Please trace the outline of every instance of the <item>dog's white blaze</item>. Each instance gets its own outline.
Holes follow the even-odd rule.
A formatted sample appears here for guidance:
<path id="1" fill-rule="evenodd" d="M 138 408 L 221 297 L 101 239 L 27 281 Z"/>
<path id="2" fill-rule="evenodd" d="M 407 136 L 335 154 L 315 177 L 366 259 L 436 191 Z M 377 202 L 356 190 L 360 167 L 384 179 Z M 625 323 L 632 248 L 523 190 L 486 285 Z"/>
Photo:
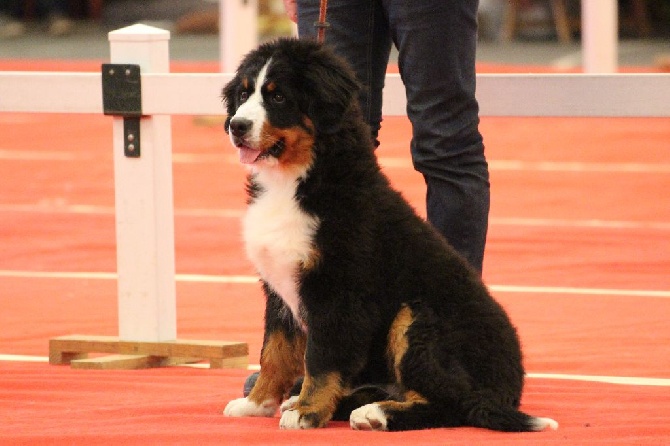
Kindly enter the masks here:
<path id="1" fill-rule="evenodd" d="M 243 233 L 246 244 L 247 254 L 257 269 L 259 274 L 284 301 L 300 324 L 305 325 L 299 316 L 300 303 L 297 274 L 300 264 L 309 262 L 313 249 L 313 239 L 319 223 L 318 219 L 307 214 L 301 210 L 296 200 L 295 195 L 300 175 L 293 172 L 270 168 L 257 168 L 256 179 L 264 190 L 249 207 L 243 221 Z"/>
<path id="2" fill-rule="evenodd" d="M 247 141 L 257 147 L 260 143 L 262 126 L 266 119 L 266 111 L 263 105 L 262 87 L 265 82 L 267 70 L 271 60 L 268 60 L 259 73 L 255 81 L 255 86 L 254 91 L 242 105 L 236 111 L 232 119 L 239 118 L 249 119 L 253 124 L 252 130 Z M 233 135 L 231 131 L 229 137 L 234 146 Z"/>

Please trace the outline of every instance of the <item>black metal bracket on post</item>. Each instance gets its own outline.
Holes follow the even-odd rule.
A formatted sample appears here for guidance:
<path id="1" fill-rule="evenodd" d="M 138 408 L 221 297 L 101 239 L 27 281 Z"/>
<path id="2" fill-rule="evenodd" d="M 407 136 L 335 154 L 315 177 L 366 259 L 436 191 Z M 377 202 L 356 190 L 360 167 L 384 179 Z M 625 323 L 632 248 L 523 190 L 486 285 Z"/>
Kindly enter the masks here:
<path id="1" fill-rule="evenodd" d="M 102 64 L 103 111 L 105 115 L 120 116 L 124 121 L 124 153 L 126 157 L 140 158 L 140 119 L 142 115 L 141 92 L 141 79 L 140 66 L 133 64 Z"/>

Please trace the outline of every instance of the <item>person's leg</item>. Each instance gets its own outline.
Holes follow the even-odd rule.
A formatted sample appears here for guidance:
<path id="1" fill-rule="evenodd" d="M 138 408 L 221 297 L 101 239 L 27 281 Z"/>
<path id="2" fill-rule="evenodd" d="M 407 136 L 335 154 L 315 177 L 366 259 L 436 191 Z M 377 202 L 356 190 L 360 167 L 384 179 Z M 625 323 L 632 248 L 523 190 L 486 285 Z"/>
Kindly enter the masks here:
<path id="1" fill-rule="evenodd" d="M 427 218 L 474 267 L 481 272 L 488 224 L 489 197 L 488 167 L 485 159 L 483 141 L 478 129 L 478 105 L 475 98 L 475 57 L 477 33 L 477 0 L 461 0 L 457 1 L 429 0 L 410 2 L 403 0 L 383 0 L 389 19 L 391 34 L 399 50 L 399 68 L 406 90 L 408 105 L 407 111 L 413 126 L 411 150 L 415 168 L 424 175 L 427 187 Z"/>
<path id="2" fill-rule="evenodd" d="M 327 12 L 327 21 L 330 25 L 325 32 L 325 43 L 329 45 L 352 66 L 364 87 L 361 92 L 360 102 L 363 115 L 371 127 L 373 139 L 376 141 L 382 118 L 381 114 L 382 92 L 391 45 L 387 19 L 384 15 L 380 0 L 329 0 Z M 299 37 L 304 38 L 315 38 L 317 31 L 314 24 L 319 19 L 320 0 L 298 0 L 298 19 Z"/>

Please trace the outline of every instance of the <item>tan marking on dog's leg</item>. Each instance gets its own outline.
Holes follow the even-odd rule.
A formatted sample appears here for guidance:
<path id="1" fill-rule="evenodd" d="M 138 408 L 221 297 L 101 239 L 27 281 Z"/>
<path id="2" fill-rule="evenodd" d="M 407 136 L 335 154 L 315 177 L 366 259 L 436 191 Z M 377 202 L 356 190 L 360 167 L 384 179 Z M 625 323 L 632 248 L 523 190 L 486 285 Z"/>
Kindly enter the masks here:
<path id="1" fill-rule="evenodd" d="M 280 332 L 269 333 L 261 354 L 261 370 L 257 381 L 249 395 L 249 400 L 257 404 L 261 404 L 271 398 L 276 400 L 278 404 L 282 401 L 286 393 L 294 384 L 296 379 L 304 373 L 304 358 L 306 339 L 303 334 L 296 334 L 293 339 L 288 339 L 284 333 Z"/>
<path id="2" fill-rule="evenodd" d="M 282 428 L 313 428 L 325 426 L 331 418 L 336 409 L 338 403 L 341 399 L 345 391 L 342 385 L 340 373 L 333 372 L 313 377 L 306 374 L 300 396 L 292 411 L 284 412 L 281 423 Z"/>
<path id="3" fill-rule="evenodd" d="M 400 369 L 400 365 L 405 354 L 408 348 L 407 332 L 414 320 L 414 317 L 411 310 L 408 306 L 403 305 L 397 314 L 390 328 L 388 336 L 387 354 L 397 383 L 402 384 L 402 378 Z"/>
<path id="4" fill-rule="evenodd" d="M 427 404 L 428 400 L 424 396 L 419 393 L 411 390 L 404 393 L 403 397 L 403 401 L 386 401 L 378 403 L 379 407 L 384 411 L 401 411 L 406 410 L 417 404 Z"/>

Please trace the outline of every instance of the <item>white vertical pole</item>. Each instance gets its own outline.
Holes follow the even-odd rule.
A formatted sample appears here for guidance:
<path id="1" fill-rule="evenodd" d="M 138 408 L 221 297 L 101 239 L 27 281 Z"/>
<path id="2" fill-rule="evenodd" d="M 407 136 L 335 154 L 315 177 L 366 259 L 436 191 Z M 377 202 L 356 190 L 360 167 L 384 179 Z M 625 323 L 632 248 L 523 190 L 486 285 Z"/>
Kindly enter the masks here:
<path id="1" fill-rule="evenodd" d="M 222 72 L 231 72 L 235 70 L 241 61 L 242 57 L 258 45 L 258 0 L 219 0 L 220 22 L 219 32 L 220 40 L 220 63 Z"/>
<path id="2" fill-rule="evenodd" d="M 617 0 L 582 0 L 582 42 L 583 68 L 585 73 L 612 73 L 617 71 L 618 19 Z"/>
<path id="3" fill-rule="evenodd" d="M 123 118 L 114 117 L 113 128 L 118 286 L 119 334 L 120 340 L 137 341 L 176 341 L 176 307 L 174 241 L 174 220 L 172 178 L 171 119 L 169 115 L 141 117 L 140 121 L 140 158 L 128 158 L 124 154 Z M 110 32 L 109 37 L 112 63 L 139 64 L 142 73 L 169 73 L 169 31 L 138 24 Z"/>

